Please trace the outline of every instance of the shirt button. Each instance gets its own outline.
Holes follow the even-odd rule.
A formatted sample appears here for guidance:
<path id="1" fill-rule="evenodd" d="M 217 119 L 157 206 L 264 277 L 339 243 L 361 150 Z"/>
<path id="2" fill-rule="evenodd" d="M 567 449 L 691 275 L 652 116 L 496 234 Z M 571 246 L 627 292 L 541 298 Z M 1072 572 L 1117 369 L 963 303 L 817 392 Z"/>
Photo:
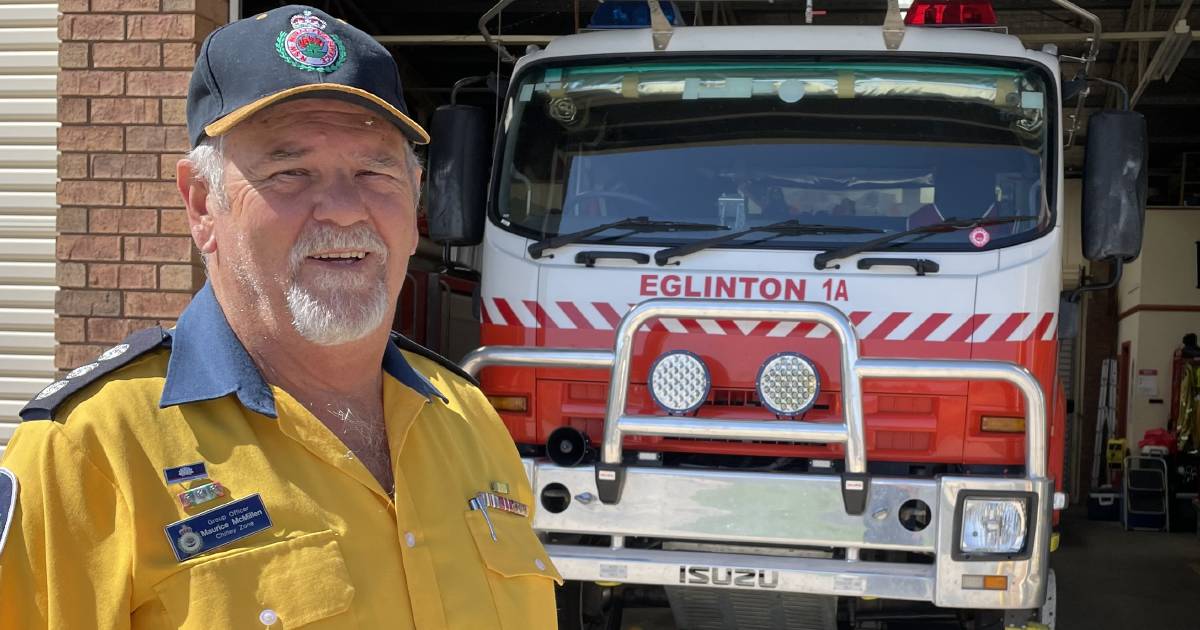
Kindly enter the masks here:
<path id="1" fill-rule="evenodd" d="M 407 532 L 405 535 L 405 542 L 408 547 L 411 548 L 415 547 L 416 543 L 415 535 L 411 532 Z"/>
<path id="2" fill-rule="evenodd" d="M 347 451 L 345 455 L 346 459 L 348 460 L 352 460 L 354 456 L 352 451 Z"/>
<path id="3" fill-rule="evenodd" d="M 274 624 L 278 621 L 278 615 L 273 609 L 263 609 L 259 615 L 259 621 L 265 626 L 270 626 Z"/>
<path id="4" fill-rule="evenodd" d="M 545 570 L 545 563 L 540 558 L 536 558 L 538 559 L 535 559 L 535 566 L 536 566 L 538 570 L 543 571 Z"/>

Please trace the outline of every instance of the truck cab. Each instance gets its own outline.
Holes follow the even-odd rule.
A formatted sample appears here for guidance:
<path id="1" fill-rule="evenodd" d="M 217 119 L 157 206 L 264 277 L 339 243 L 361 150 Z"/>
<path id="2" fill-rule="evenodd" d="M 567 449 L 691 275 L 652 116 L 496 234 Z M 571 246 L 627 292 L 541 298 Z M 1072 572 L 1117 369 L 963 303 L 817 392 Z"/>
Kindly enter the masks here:
<path id="1" fill-rule="evenodd" d="M 479 375 L 523 455 L 538 504 L 533 522 L 561 573 L 574 583 L 567 608 L 601 628 L 612 620 L 612 599 L 659 588 L 681 627 L 739 627 L 759 608 L 800 628 L 854 627 L 859 614 L 911 611 L 910 601 L 946 611 L 999 611 L 1017 622 L 1047 621 L 1050 533 L 1066 497 L 1056 490 L 1063 457 L 1064 402 L 1056 373 L 1063 237 L 1063 108 L 1058 57 L 1025 48 L 1015 36 L 975 29 L 907 28 L 895 46 L 878 27 L 791 26 L 672 27 L 665 46 L 654 29 L 614 29 L 562 37 L 523 57 L 514 66 L 486 169 L 464 167 L 483 159 L 462 134 L 481 127 L 478 114 L 452 108 L 434 120 L 430 218 L 455 245 L 479 243 L 481 347 L 463 365 Z M 1115 237 L 1117 216 L 1136 218 L 1139 171 L 1106 177 L 1126 192 L 1122 202 L 1092 194 L 1091 231 Z M 1108 258 L 1127 259 L 1137 251 L 1094 244 Z M 1135 138 L 1115 150 L 1144 165 Z M 1126 134 L 1141 119 L 1113 114 Z"/>

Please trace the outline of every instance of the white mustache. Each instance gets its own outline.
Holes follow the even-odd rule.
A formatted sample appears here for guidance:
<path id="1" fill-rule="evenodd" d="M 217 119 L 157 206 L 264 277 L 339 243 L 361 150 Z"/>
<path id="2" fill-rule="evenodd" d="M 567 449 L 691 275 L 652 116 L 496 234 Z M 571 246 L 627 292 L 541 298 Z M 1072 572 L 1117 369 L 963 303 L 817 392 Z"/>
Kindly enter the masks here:
<path id="1" fill-rule="evenodd" d="M 326 223 L 313 223 L 306 227 L 293 246 L 290 260 L 293 271 L 308 257 L 321 252 L 343 250 L 364 251 L 378 256 L 380 264 L 386 262 L 388 254 L 387 247 L 381 237 L 368 225 L 360 222 L 348 227 L 336 227 Z"/>

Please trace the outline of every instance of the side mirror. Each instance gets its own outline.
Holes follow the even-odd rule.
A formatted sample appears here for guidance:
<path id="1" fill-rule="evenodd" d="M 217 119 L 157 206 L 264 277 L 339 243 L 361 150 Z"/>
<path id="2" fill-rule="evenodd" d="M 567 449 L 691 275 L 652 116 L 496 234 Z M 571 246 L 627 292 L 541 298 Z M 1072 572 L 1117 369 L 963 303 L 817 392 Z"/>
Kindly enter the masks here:
<path id="1" fill-rule="evenodd" d="M 484 226 L 486 190 L 491 152 L 487 133 L 489 121 L 485 111 L 480 108 L 463 105 L 448 105 L 437 108 L 432 118 L 431 131 L 432 141 L 428 155 L 428 188 L 427 199 L 429 234 L 436 243 L 449 246 L 470 246 L 479 244 L 482 240 Z"/>
<path id="2" fill-rule="evenodd" d="M 1078 296 L 1071 292 L 1060 293 L 1058 327 L 1058 334 L 1060 339 L 1075 339 L 1079 336 L 1081 306 Z"/>
<path id="3" fill-rule="evenodd" d="M 1082 245 L 1084 257 L 1093 261 L 1114 258 L 1121 261 L 1132 261 L 1141 251 L 1148 181 L 1146 121 L 1142 115 L 1131 111 L 1109 110 L 1092 114 L 1088 124 L 1082 203 Z"/>

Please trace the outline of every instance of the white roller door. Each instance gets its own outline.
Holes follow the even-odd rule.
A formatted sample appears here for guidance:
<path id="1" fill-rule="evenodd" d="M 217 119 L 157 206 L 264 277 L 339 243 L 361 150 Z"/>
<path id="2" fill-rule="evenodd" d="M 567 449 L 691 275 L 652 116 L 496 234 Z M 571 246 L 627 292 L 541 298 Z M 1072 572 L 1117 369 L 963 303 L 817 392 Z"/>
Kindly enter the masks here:
<path id="1" fill-rule="evenodd" d="M 57 3 L 0 0 L 0 452 L 8 441 L 18 419 L 17 411 L 54 377 L 54 332 L 56 181 L 56 102 L 55 85 L 58 68 Z"/>

